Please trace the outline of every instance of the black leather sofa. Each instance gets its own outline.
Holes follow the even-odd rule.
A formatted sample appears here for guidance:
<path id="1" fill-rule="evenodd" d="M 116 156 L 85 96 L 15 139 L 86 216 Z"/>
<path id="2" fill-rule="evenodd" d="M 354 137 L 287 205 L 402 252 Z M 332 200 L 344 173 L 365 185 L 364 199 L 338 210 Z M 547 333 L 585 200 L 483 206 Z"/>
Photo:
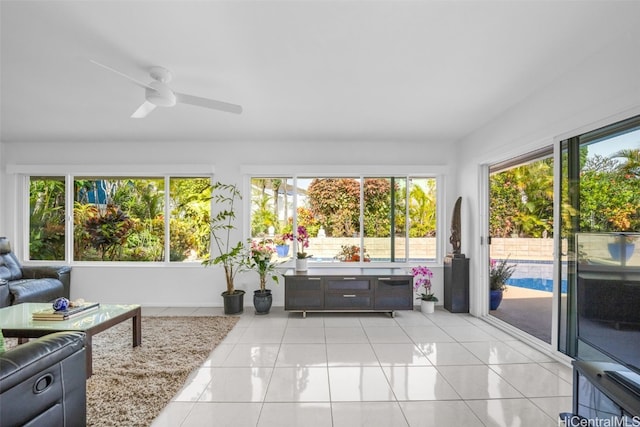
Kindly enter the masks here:
<path id="1" fill-rule="evenodd" d="M 21 426 L 49 426 L 72 427 L 86 425 L 86 371 L 85 334 L 81 332 L 57 332 L 18 346 L 0 355 L 0 425 L 4 427 Z"/>
<path id="2" fill-rule="evenodd" d="M 0 308 L 25 302 L 50 302 L 59 297 L 70 298 L 70 280 L 71 268 L 67 266 L 22 266 L 13 252 L 9 240 L 5 237 L 0 237 Z"/>

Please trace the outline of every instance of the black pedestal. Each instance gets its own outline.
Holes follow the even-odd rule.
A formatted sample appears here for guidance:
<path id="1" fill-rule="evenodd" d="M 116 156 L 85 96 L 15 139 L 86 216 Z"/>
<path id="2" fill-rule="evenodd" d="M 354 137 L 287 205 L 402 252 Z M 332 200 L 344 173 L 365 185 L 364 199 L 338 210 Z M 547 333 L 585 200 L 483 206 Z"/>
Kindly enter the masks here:
<path id="1" fill-rule="evenodd" d="M 444 260 L 444 308 L 453 313 L 465 313 L 469 312 L 469 259 L 461 255 L 462 256 L 447 255 Z"/>

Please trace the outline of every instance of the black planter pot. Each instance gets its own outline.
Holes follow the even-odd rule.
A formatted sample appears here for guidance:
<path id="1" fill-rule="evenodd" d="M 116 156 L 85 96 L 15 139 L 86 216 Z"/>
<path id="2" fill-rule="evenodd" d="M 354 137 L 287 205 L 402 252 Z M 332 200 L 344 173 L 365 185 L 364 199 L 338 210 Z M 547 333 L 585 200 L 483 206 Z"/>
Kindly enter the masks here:
<path id="1" fill-rule="evenodd" d="M 243 299 L 245 292 L 244 290 L 235 290 L 234 294 L 230 294 L 226 291 L 221 294 L 223 298 L 224 308 L 224 314 L 235 314 L 243 312 Z"/>
<path id="2" fill-rule="evenodd" d="M 268 314 L 272 305 L 272 297 L 271 290 L 265 289 L 264 291 L 260 290 L 254 291 L 253 301 L 255 309 L 255 313 L 259 315 Z"/>

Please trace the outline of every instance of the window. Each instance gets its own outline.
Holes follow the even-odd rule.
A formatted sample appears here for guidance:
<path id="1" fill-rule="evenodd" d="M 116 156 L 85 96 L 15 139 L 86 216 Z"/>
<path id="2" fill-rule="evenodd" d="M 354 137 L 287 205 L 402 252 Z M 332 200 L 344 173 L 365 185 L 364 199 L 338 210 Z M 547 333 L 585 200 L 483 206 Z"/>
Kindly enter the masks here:
<path id="1" fill-rule="evenodd" d="M 154 262 L 171 261 L 180 262 L 201 260 L 208 252 L 208 228 L 210 213 L 210 177 L 171 177 L 77 176 L 72 178 L 72 188 L 65 188 L 65 177 L 30 177 L 30 206 L 29 243 L 31 260 L 64 260 L 67 230 L 72 230 L 72 261 L 127 261 Z M 73 225 L 67 229 L 65 225 L 66 195 L 71 192 L 72 198 Z"/>
<path id="2" fill-rule="evenodd" d="M 30 259 L 37 260 L 65 260 L 65 219 L 66 215 L 65 204 L 65 177 L 57 177 L 31 177 L 29 184 L 30 203 L 29 254 Z"/>
<path id="3" fill-rule="evenodd" d="M 293 242 L 286 236 L 292 232 L 294 225 L 305 227 L 311 238 L 307 252 L 313 255 L 313 260 L 320 262 L 401 262 L 423 260 L 436 260 L 436 179 L 431 177 L 348 177 L 344 176 L 328 177 L 302 177 L 255 177 L 251 179 L 251 237 L 272 240 L 274 244 L 285 244 L 291 247 Z M 290 257 L 293 251 L 279 252 L 281 257 Z"/>

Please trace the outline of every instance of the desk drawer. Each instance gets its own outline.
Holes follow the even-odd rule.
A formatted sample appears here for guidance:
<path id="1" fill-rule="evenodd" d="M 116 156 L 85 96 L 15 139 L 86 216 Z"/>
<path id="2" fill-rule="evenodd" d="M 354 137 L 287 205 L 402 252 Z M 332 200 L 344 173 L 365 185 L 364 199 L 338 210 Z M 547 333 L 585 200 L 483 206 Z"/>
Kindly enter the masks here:
<path id="1" fill-rule="evenodd" d="M 358 310 L 373 309 L 373 299 L 371 295 L 367 293 L 363 294 L 353 293 L 337 293 L 327 293 L 325 297 L 325 308 L 330 309 L 349 309 Z"/>
<path id="2" fill-rule="evenodd" d="M 326 291 L 330 292 L 335 291 L 369 291 L 372 289 L 371 280 L 367 279 L 358 278 L 352 277 L 346 277 L 342 278 L 330 278 L 326 279 Z"/>

